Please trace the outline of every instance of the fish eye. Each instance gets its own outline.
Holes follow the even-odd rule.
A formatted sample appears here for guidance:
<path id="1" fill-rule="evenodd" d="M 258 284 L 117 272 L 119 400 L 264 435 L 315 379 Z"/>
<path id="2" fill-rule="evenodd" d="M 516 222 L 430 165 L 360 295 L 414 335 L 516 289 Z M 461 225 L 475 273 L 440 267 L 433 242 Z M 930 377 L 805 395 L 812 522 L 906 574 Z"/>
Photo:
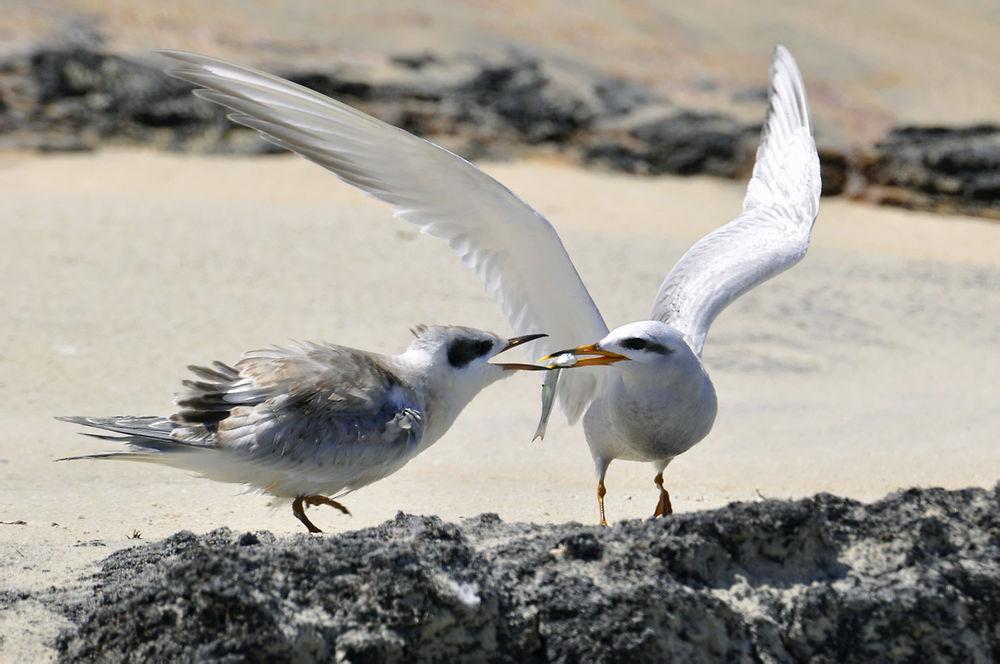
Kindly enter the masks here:
<path id="1" fill-rule="evenodd" d="M 643 339 L 634 337 L 632 338 L 628 338 L 621 342 L 621 345 L 626 348 L 632 350 L 637 350 L 635 351 L 643 350 L 648 346 L 647 341 Z"/>

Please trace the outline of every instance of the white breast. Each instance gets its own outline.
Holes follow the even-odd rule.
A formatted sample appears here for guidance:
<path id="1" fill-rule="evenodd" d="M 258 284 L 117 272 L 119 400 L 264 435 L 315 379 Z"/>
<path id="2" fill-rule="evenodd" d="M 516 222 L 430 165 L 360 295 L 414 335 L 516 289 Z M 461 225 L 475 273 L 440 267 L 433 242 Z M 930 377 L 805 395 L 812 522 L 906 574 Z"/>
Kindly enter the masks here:
<path id="1" fill-rule="evenodd" d="M 687 371 L 669 376 L 644 369 L 621 371 L 605 393 L 592 404 L 585 417 L 584 425 L 587 438 L 595 458 L 641 461 L 658 461 L 667 460 L 682 453 L 704 438 L 711 429 L 718 408 L 714 388 L 707 374 L 699 366 L 697 371 Z"/>

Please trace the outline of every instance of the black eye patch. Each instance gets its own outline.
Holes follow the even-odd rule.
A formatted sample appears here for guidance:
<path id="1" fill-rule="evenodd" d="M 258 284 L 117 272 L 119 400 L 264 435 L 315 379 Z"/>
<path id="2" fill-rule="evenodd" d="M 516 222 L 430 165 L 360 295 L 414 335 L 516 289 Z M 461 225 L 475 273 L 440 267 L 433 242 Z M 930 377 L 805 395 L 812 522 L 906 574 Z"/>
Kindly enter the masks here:
<path id="1" fill-rule="evenodd" d="M 628 338 L 622 342 L 622 346 L 628 349 L 637 351 L 645 349 L 647 346 L 646 340 L 639 338 Z"/>
<path id="2" fill-rule="evenodd" d="M 493 346 L 493 342 L 486 340 L 464 339 L 459 339 L 452 342 L 448 348 L 448 361 L 451 366 L 457 368 L 461 368 L 467 365 L 472 361 L 489 353 Z"/>
<path id="3" fill-rule="evenodd" d="M 672 350 L 663 345 L 640 338 L 628 338 L 621 342 L 622 346 L 630 350 L 640 351 L 644 350 L 649 352 L 653 352 L 665 355 L 670 354 Z"/>

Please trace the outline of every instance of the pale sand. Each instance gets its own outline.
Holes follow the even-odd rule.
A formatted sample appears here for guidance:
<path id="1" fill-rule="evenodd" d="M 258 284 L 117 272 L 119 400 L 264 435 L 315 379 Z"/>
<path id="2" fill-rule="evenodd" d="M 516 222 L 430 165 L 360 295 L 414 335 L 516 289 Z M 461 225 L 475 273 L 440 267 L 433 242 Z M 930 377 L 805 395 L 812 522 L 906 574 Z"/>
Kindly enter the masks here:
<path id="1" fill-rule="evenodd" d="M 68 583 L 140 529 L 144 539 L 157 539 L 182 529 L 202 532 L 218 527 L 303 532 L 287 510 L 269 511 L 265 499 L 163 467 L 109 462 L 53 463 L 54 458 L 108 448 L 51 418 L 58 414 L 165 414 L 187 364 L 234 360 L 245 350 L 295 338 L 325 340 L 388 352 L 403 349 L 415 322 L 461 323 L 510 332 L 498 306 L 442 244 L 391 218 L 388 210 L 299 158 L 197 158 L 136 153 L 104 153 L 97 156 L 0 156 L 3 244 L 0 343 L 0 521 L 26 520 L 27 525 L 0 525 L 0 587 L 37 589 Z M 996 387 L 1000 372 L 1000 225 L 978 220 L 930 216 L 825 199 L 809 256 L 798 267 L 740 300 L 717 320 L 704 354 L 720 395 L 720 415 L 710 437 L 669 467 L 668 482 L 678 511 L 704 509 L 735 500 L 802 496 L 824 490 L 867 500 L 907 486 L 992 486 L 1000 476 Z M 492 510 L 508 520 L 595 522 L 593 466 L 580 427 L 569 428 L 557 413 L 544 443 L 529 442 L 539 411 L 538 376 L 522 375 L 485 390 L 443 440 L 396 475 L 346 498 L 354 518 L 319 509 L 312 516 L 328 533 L 376 524 L 402 510 L 452 519 Z M 601 174 L 538 162 L 489 165 L 488 170 L 551 218 L 611 326 L 644 317 L 662 276 L 692 241 L 737 212 L 744 185 L 707 179 L 641 178 Z M 32 602 L 0 615 L 0 659 L 37 657 L 60 621 Z M 608 512 L 614 520 L 649 516 L 657 499 L 648 466 L 618 461 L 609 470 Z M 96 539 L 107 546 L 78 546 Z"/>

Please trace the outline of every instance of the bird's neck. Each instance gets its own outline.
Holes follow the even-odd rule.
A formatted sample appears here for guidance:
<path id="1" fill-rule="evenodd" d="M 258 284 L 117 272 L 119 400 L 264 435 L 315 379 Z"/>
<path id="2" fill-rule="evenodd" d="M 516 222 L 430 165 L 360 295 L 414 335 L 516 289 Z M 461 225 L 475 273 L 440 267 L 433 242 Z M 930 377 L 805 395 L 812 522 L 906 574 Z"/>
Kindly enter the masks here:
<path id="1" fill-rule="evenodd" d="M 716 395 L 713 384 L 701 365 L 697 362 L 670 369 L 657 371 L 655 366 L 631 367 L 620 372 L 621 379 L 615 387 L 617 394 L 610 402 L 611 408 L 608 414 L 618 430 L 627 432 L 633 441 L 646 441 L 654 446 L 664 439 L 685 440 L 693 444 L 705 436 L 711 428 L 717 411 Z"/>
<path id="2" fill-rule="evenodd" d="M 451 426 L 461 412 L 482 389 L 493 381 L 481 376 L 456 371 L 424 350 L 409 350 L 394 358 L 409 381 L 424 397 L 424 416 L 425 430 L 424 439 L 428 445 L 441 437 Z"/>
<path id="3" fill-rule="evenodd" d="M 654 364 L 624 363 L 620 372 L 621 381 L 618 388 L 628 400 L 657 401 L 667 398 L 673 403 L 678 403 L 688 397 L 698 400 L 705 396 L 706 391 L 714 391 L 711 381 L 697 357 L 692 355 L 688 358 L 676 358 L 669 367 L 659 366 Z"/>

